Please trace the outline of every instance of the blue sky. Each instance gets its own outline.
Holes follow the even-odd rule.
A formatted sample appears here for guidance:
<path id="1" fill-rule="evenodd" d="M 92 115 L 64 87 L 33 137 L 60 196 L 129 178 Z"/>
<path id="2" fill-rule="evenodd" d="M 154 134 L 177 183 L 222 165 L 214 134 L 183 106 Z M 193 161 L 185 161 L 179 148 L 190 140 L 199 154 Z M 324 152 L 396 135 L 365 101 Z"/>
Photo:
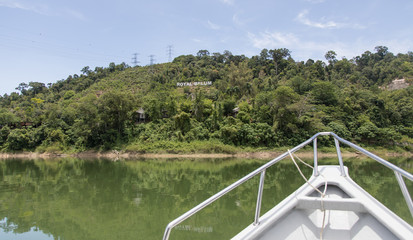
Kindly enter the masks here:
<path id="1" fill-rule="evenodd" d="M 12 92 L 22 82 L 36 81 L 46 83 L 52 83 L 65 78 L 69 75 L 78 74 L 84 66 L 97 67 L 108 66 L 110 62 L 132 64 L 133 53 L 139 53 L 138 57 L 139 65 L 149 65 L 150 55 L 154 55 L 154 63 L 168 62 L 168 46 L 172 44 L 172 57 L 187 54 L 196 54 L 198 50 L 205 49 L 213 53 L 228 50 L 235 54 L 243 54 L 249 57 L 259 54 L 262 49 L 289 48 L 295 60 L 324 60 L 324 54 L 332 49 L 341 57 L 353 58 L 367 50 L 374 51 L 374 46 L 385 45 L 394 53 L 413 51 L 413 27 L 412 22 L 413 0 L 396 0 L 392 1 L 376 0 L 211 0 L 119 0 L 115 1 L 65 0 L 0 0 L 0 95 Z"/>

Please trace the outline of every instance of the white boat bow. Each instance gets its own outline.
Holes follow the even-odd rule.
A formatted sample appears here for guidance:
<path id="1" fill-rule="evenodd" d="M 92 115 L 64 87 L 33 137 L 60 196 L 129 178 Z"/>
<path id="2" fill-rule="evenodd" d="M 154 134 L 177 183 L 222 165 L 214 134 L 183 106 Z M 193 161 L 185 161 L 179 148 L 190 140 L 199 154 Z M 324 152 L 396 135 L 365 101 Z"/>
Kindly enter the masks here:
<path id="1" fill-rule="evenodd" d="M 304 142 L 260 167 L 214 195 L 204 201 L 168 224 L 164 233 L 163 240 L 168 240 L 172 229 L 185 220 L 255 176 L 260 175 L 255 216 L 253 223 L 236 235 L 233 240 L 305 239 L 354 239 L 366 239 L 370 240 L 377 239 L 413 239 L 413 227 L 391 211 L 354 182 L 348 175 L 348 169 L 344 166 L 339 143 L 344 144 L 375 160 L 390 169 L 394 171 L 397 180 L 411 214 L 413 217 L 413 202 L 403 179 L 413 180 L 413 175 L 385 160 L 350 142 L 339 137 L 335 134 L 330 132 L 320 132 Z M 314 155 L 314 164 L 312 177 L 301 187 L 292 194 L 262 216 L 260 216 L 262 196 L 266 169 L 287 157 L 293 158 L 292 154 L 310 143 L 313 143 Z M 317 141 L 318 136 L 330 136 L 334 138 L 339 165 L 323 166 L 318 166 Z"/>
<path id="2" fill-rule="evenodd" d="M 304 239 L 308 240 L 319 239 L 333 239 L 337 240 L 346 239 L 413 239 L 413 228 L 360 187 L 349 177 L 347 168 L 345 168 L 346 176 L 341 176 L 340 166 L 319 166 L 319 175 L 311 177 L 308 184 L 305 184 L 260 218 L 260 224 L 256 225 L 252 224 L 235 236 L 232 240 L 251 239 L 270 240 L 268 239 Z M 327 191 L 323 198 L 309 184 L 324 192 L 325 181 L 327 181 Z"/>

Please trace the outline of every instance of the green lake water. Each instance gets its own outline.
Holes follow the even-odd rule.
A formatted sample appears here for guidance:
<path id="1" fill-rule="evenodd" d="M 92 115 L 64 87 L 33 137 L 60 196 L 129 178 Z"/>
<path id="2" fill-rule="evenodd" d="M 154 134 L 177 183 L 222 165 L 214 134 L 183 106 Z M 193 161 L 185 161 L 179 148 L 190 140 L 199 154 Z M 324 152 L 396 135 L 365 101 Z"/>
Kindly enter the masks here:
<path id="1" fill-rule="evenodd" d="M 165 227 L 172 220 L 266 162 L 262 160 L 240 159 L 198 159 L 194 160 L 162 159 L 120 161 L 69 159 L 45 160 L 0 160 L 0 240 L 23 239 L 39 240 L 48 239 L 75 240 L 90 239 L 102 240 L 109 239 L 126 240 L 131 239 L 158 240 L 162 238 Z M 229 239 L 253 221 L 259 178 L 257 176 L 181 224 L 172 231 L 170 239 Z M 345 165 L 349 167 L 350 176 L 365 189 L 387 206 L 412 224 L 413 222 L 392 171 L 373 161 L 354 158 L 345 160 Z M 264 188 L 262 213 L 267 211 L 304 183 L 292 162 L 286 159 L 267 170 Z M 391 159 L 395 164 L 412 173 L 413 169 L 413 159 Z M 336 164 L 334 159 L 322 159 L 319 164 Z M 311 169 L 303 167 L 304 172 L 307 176 L 311 176 Z M 413 185 L 407 179 L 409 191 L 413 194 Z"/>

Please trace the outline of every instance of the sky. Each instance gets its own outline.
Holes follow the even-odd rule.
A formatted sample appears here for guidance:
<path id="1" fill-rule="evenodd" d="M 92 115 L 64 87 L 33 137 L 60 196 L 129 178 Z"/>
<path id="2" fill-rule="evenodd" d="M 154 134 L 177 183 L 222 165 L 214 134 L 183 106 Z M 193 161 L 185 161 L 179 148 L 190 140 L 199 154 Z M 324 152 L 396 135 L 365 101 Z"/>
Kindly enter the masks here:
<path id="1" fill-rule="evenodd" d="M 164 63 L 180 55 L 195 54 L 200 50 L 207 50 L 211 53 L 228 50 L 235 55 L 243 54 L 248 57 L 259 55 L 262 49 L 288 48 L 296 61 L 317 60 L 325 60 L 324 56 L 327 51 L 332 50 L 336 52 L 339 59 L 343 57 L 350 59 L 367 51 L 374 52 L 375 46 L 386 46 L 395 54 L 413 51 L 413 27 L 412 22 L 413 0 L 232 0 L 97 0 L 0 0 L 0 95 L 9 94 L 21 83 L 37 82 L 54 83 L 76 73 L 80 76 L 82 67 L 106 67 L 112 62 L 119 64 L 124 62 L 132 66 L 135 52 L 139 66 L 150 65 L 152 55 L 153 63 Z"/>

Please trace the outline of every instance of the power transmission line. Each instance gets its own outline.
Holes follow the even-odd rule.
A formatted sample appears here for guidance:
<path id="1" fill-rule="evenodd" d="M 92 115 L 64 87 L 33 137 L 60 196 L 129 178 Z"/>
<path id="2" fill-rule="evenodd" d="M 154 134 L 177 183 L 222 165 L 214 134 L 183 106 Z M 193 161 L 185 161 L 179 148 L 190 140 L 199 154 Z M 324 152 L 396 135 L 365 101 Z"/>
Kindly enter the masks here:
<path id="1" fill-rule="evenodd" d="M 155 60 L 154 57 L 156 56 L 152 54 L 150 55 L 149 56 L 150 60 L 150 64 L 148 65 L 153 65 Z"/>
<path id="2" fill-rule="evenodd" d="M 168 45 L 167 47 L 168 61 L 169 62 L 173 61 L 172 60 L 173 49 L 173 45 Z"/>
<path id="3" fill-rule="evenodd" d="M 132 64 L 135 66 L 137 66 L 139 62 L 137 59 L 137 56 L 140 54 L 138 53 L 134 53 L 133 56 L 132 60 Z"/>

